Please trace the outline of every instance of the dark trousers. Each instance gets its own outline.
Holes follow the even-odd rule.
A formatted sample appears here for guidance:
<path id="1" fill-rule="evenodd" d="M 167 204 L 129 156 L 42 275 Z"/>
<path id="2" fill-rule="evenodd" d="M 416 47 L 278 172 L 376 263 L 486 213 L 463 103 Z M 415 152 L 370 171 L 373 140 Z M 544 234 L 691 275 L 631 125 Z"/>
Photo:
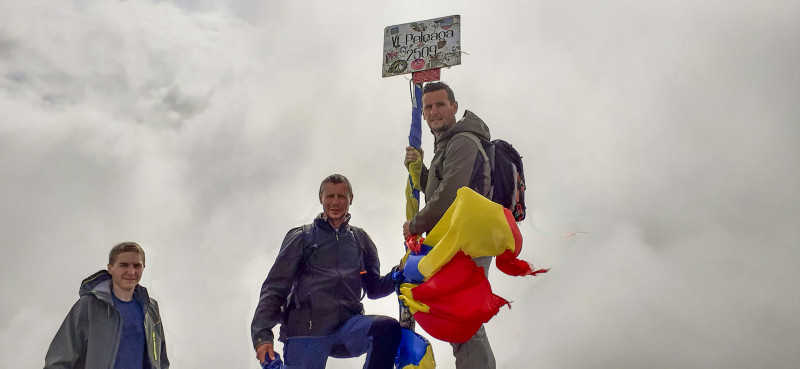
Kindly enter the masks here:
<path id="1" fill-rule="evenodd" d="M 335 332 L 331 335 L 319 337 L 294 337 L 287 340 L 284 344 L 284 369 L 321 369 L 325 368 L 328 357 L 343 358 L 357 357 L 367 353 L 364 369 L 392 369 L 401 337 L 400 327 L 395 319 L 384 316 L 375 316 L 357 315 L 350 319 Z"/>

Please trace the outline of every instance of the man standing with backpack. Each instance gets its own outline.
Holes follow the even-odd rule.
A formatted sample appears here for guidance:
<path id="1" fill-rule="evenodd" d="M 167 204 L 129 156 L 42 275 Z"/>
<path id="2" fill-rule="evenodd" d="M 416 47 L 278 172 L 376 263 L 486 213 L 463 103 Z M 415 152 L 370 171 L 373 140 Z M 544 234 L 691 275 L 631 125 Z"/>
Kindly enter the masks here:
<path id="1" fill-rule="evenodd" d="M 348 210 L 353 200 L 353 190 L 347 178 L 336 173 L 325 178 L 320 185 L 319 199 L 324 211 L 310 224 L 290 230 L 285 237 L 278 256 L 262 286 L 260 297 L 251 326 L 251 334 L 258 362 L 275 360 L 273 327 L 280 323 L 280 339 L 284 344 L 284 359 L 286 366 L 310 369 L 323 369 L 329 356 L 339 358 L 357 357 L 367 352 L 365 369 L 389 369 L 393 367 L 401 337 L 400 326 L 395 319 L 384 316 L 363 315 L 362 289 L 371 300 L 393 294 L 395 285 L 389 274 L 381 277 L 376 245 L 363 230 L 349 224 L 350 216 Z"/>
<path id="2" fill-rule="evenodd" d="M 422 99 L 422 114 L 435 138 L 434 145 L 435 150 L 430 169 L 423 165 L 421 175 L 421 187 L 425 195 L 425 206 L 409 221 L 403 224 L 403 234 L 405 238 L 431 231 L 454 201 L 459 188 L 466 186 L 490 199 L 491 185 L 491 165 L 481 143 L 491 140 L 489 129 L 483 121 L 472 112 L 466 111 L 462 119 L 457 122 L 455 116 L 458 110 L 458 104 L 450 87 L 441 81 L 425 84 Z M 495 369 L 496 363 L 484 328 L 482 325 L 477 333 L 465 343 L 452 343 L 457 369 Z M 421 157 L 422 153 L 410 146 L 406 148 L 405 166 Z M 491 257 L 474 258 L 477 265 L 483 267 L 488 276 Z"/>
<path id="3" fill-rule="evenodd" d="M 72 307 L 52 341 L 45 357 L 45 369 L 89 368 L 167 369 L 170 363 L 167 357 L 163 326 L 157 301 L 149 296 L 147 289 L 139 284 L 145 265 L 145 253 L 141 246 L 134 242 L 123 242 L 111 248 L 107 269 L 95 273 L 82 281 L 79 291 L 80 298 Z"/>

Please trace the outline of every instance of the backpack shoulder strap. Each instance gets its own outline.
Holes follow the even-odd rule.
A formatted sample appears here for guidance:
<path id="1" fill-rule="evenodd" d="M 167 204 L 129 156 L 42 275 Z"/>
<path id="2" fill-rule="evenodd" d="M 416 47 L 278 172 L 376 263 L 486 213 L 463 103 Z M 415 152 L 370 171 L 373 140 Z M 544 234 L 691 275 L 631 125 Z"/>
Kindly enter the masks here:
<path id="1" fill-rule="evenodd" d="M 362 283 L 362 291 L 361 295 L 360 300 L 363 300 L 366 295 L 366 291 L 364 287 L 363 277 L 366 273 L 367 257 L 366 249 L 362 242 L 361 237 L 365 235 L 364 231 L 358 227 L 354 226 L 349 226 L 349 231 L 352 233 L 361 256 L 361 263 Z"/>
<path id="2" fill-rule="evenodd" d="M 362 259 L 366 257 L 366 250 L 364 244 L 363 246 L 362 238 L 365 234 L 363 230 L 361 228 L 354 226 L 349 226 L 350 230 L 353 234 L 356 243 L 358 248 L 362 255 Z"/>
<path id="3" fill-rule="evenodd" d="M 483 145 L 478 137 L 474 134 L 470 132 L 460 132 L 455 135 L 456 136 L 460 135 L 468 137 L 476 144 L 478 148 L 485 160 L 489 161 L 489 157 L 483 146 Z"/>
<path id="4" fill-rule="evenodd" d="M 304 224 L 302 227 L 302 245 L 303 249 L 301 263 L 305 266 L 309 257 L 317 247 L 316 240 L 316 232 L 317 230 L 315 225 L 312 223 L 310 224 Z"/>
<path id="5" fill-rule="evenodd" d="M 316 227 L 313 223 L 302 225 L 301 229 L 302 233 L 301 243 L 302 249 L 302 254 L 299 267 L 295 273 L 295 278 L 293 282 L 289 293 L 286 298 L 286 300 L 282 306 L 280 311 L 285 312 L 294 301 L 296 309 L 300 304 L 295 293 L 298 278 L 304 268 L 308 268 L 308 260 L 313 251 L 317 248 L 316 241 Z"/>
<path id="6" fill-rule="evenodd" d="M 495 151 L 493 142 L 489 142 L 487 143 L 489 150 L 485 150 L 483 142 L 473 133 L 469 132 L 460 132 L 455 135 L 463 135 L 470 138 L 477 146 L 483 158 L 488 165 L 490 173 L 489 176 L 490 180 L 489 185 L 489 191 L 486 197 L 493 200 L 495 182 L 494 177 L 495 171 L 494 167 L 495 159 Z"/>
<path id="7" fill-rule="evenodd" d="M 309 224 L 306 224 L 302 225 L 303 239 L 304 242 L 309 243 L 313 243 L 313 241 L 312 228 L 316 228 L 313 223 Z"/>

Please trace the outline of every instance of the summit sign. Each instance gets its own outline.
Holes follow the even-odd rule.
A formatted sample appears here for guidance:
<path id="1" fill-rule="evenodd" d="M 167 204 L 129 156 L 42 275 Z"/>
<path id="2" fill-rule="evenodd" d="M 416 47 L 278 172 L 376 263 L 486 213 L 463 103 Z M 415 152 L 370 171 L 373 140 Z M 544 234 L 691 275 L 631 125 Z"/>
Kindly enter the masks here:
<path id="1" fill-rule="evenodd" d="M 386 77 L 403 74 L 459 65 L 461 61 L 460 28 L 460 15 L 454 15 L 446 17 L 386 27 L 384 31 L 383 66 L 382 76 Z"/>

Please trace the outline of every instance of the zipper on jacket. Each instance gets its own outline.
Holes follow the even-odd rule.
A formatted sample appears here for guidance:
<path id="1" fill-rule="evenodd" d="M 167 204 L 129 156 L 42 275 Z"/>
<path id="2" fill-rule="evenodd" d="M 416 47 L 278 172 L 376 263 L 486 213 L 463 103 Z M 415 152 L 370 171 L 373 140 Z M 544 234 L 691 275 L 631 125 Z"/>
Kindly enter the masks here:
<path id="1" fill-rule="evenodd" d="M 155 362 L 160 365 L 158 362 L 159 361 L 156 340 L 156 334 L 157 326 L 161 323 L 160 316 L 159 317 L 159 321 L 153 323 L 152 331 L 151 332 L 152 336 L 153 348 L 153 354 Z"/>
<path id="2" fill-rule="evenodd" d="M 158 357 L 156 349 L 156 343 L 155 326 L 153 327 L 152 336 L 153 347 L 154 359 L 157 363 L 158 361 Z"/>
<path id="3" fill-rule="evenodd" d="M 309 331 L 313 330 L 312 329 L 313 315 L 313 306 L 311 300 L 311 293 L 309 292 L 307 293 L 309 304 Z"/>
<path id="4" fill-rule="evenodd" d="M 118 354 L 119 345 L 121 341 L 122 331 L 123 326 L 121 313 L 120 313 L 115 306 L 115 311 L 117 318 L 117 325 L 116 336 L 114 346 L 113 355 L 110 357 L 109 368 L 113 367 L 115 362 L 116 362 L 116 358 Z M 108 313 L 110 318 L 110 308 L 107 304 Z"/>

